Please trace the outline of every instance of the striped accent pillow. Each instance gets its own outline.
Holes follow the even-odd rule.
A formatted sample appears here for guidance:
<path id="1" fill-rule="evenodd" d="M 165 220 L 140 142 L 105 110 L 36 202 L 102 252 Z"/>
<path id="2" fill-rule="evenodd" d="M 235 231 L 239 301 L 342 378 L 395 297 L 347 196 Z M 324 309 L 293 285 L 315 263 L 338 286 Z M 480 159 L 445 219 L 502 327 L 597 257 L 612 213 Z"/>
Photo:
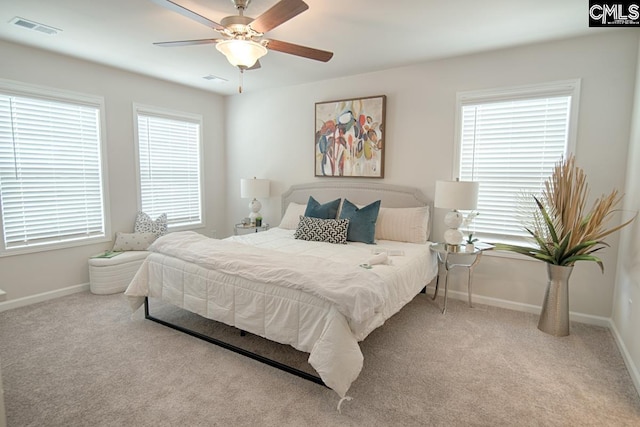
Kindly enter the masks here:
<path id="1" fill-rule="evenodd" d="M 430 233 L 429 205 L 424 207 L 406 208 L 387 208 L 381 207 L 377 218 L 375 234 L 375 239 L 399 241 L 411 243 L 426 243 Z"/>

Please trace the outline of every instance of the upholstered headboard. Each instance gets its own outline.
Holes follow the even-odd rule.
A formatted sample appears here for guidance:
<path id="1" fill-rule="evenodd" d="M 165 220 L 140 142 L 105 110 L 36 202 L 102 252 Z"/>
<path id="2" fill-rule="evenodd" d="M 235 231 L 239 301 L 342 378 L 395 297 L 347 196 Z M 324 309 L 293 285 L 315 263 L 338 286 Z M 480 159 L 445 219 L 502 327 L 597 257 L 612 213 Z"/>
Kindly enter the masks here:
<path id="1" fill-rule="evenodd" d="M 306 204 L 310 195 L 322 203 L 339 198 L 347 198 L 354 204 L 365 205 L 377 200 L 381 200 L 381 206 L 393 208 L 431 206 L 430 202 L 421 191 L 413 187 L 386 184 L 353 180 L 351 181 L 336 181 L 318 182 L 293 185 L 282 196 L 282 211 L 283 215 L 290 202 L 301 204 Z"/>
<path id="2" fill-rule="evenodd" d="M 413 187 L 386 184 L 353 180 L 354 181 L 331 181 L 294 185 L 282 195 L 282 205 L 283 219 L 279 227 L 293 230 L 298 225 L 297 206 L 293 211 L 293 215 L 285 214 L 290 203 L 306 206 L 311 195 L 320 203 L 325 203 L 339 198 L 346 199 L 357 205 L 367 205 L 377 200 L 381 201 L 381 208 L 376 223 L 375 239 L 392 240 L 414 243 L 425 243 L 430 234 L 431 224 L 431 204 L 421 191 Z"/>

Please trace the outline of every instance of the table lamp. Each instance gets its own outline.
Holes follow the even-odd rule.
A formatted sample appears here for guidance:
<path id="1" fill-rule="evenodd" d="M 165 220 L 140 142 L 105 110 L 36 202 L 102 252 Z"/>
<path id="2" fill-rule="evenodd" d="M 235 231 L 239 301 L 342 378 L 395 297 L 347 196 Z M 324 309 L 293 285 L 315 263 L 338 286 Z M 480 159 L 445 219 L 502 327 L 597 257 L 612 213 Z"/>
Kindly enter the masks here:
<path id="1" fill-rule="evenodd" d="M 469 181 L 439 181 L 436 182 L 434 206 L 436 208 L 452 209 L 444 217 L 444 222 L 448 229 L 444 232 L 444 239 L 448 250 L 455 251 L 459 246 L 463 240 L 463 235 L 459 228 L 463 221 L 463 215 L 457 210 L 472 210 L 477 208 L 477 203 L 479 186 L 479 182 Z"/>
<path id="2" fill-rule="evenodd" d="M 249 217 L 252 223 L 255 223 L 256 218 L 261 217 L 260 210 L 262 207 L 261 203 L 256 199 L 269 197 L 270 182 L 266 179 L 256 179 L 255 177 L 252 179 L 241 179 L 241 198 L 249 198 L 253 200 L 249 203 L 250 211 Z"/>

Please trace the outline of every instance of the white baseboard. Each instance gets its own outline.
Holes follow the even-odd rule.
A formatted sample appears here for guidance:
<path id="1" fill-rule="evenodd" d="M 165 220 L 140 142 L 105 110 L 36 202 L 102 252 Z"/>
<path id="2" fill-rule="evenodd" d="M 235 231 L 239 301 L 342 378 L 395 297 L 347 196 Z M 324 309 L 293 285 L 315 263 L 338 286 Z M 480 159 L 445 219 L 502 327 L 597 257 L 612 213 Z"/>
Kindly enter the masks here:
<path id="1" fill-rule="evenodd" d="M 80 292 L 89 290 L 89 283 L 81 284 L 34 295 L 3 302 L 0 302 L 0 312 L 33 304 L 45 301 Z"/>
<path id="2" fill-rule="evenodd" d="M 542 308 L 539 306 L 495 298 L 472 294 L 472 302 L 492 306 L 523 312 L 535 314 L 540 314 Z M 611 324 L 611 319 L 609 318 L 574 312 L 570 312 L 570 320 L 582 323 L 610 328 Z M 468 301 L 468 294 L 465 292 L 448 290 L 448 296 L 460 300 Z"/>
<path id="3" fill-rule="evenodd" d="M 638 394 L 640 394 L 640 373 L 632 358 L 627 349 L 622 338 L 613 321 L 610 321 L 609 327 L 614 337 L 616 343 L 621 353 L 626 366 Z"/>

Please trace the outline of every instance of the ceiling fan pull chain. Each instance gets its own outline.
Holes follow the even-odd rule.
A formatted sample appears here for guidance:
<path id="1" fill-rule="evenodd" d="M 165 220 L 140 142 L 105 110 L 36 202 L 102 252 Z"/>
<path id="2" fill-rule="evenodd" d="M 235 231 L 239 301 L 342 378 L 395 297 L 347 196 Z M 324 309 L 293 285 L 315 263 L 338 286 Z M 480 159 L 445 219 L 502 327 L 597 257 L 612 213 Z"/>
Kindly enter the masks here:
<path id="1" fill-rule="evenodd" d="M 243 79 L 243 71 L 244 71 L 242 67 L 238 67 L 240 71 L 239 80 L 239 93 L 242 93 Z"/>

